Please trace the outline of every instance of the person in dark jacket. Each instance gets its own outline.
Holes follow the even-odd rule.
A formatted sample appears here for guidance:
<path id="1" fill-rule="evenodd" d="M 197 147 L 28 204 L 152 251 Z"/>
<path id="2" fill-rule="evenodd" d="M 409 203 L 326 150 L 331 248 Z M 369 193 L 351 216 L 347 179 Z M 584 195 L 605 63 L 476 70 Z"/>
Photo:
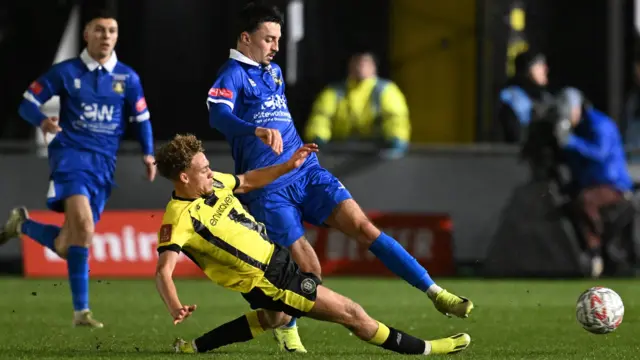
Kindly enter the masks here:
<path id="1" fill-rule="evenodd" d="M 524 137 L 524 133 L 531 120 L 535 104 L 543 104 L 552 98 L 551 94 L 546 91 L 548 69 L 544 55 L 538 52 L 526 51 L 518 55 L 515 59 L 515 74 L 500 92 L 499 97 L 498 120 L 496 128 L 496 136 L 498 141 L 512 144 L 519 143 Z"/>
<path id="2" fill-rule="evenodd" d="M 566 132 L 559 128 L 557 137 L 563 150 L 566 163 L 570 169 L 573 185 L 577 192 L 577 206 L 582 223 L 580 227 L 592 260 L 592 277 L 599 277 L 603 271 L 602 244 L 603 223 L 599 212 L 604 207 L 616 204 L 624 200 L 626 195 L 632 190 L 633 182 L 628 170 L 621 134 L 616 124 L 605 114 L 597 110 L 586 101 L 582 93 L 574 88 L 565 88 L 559 93 L 558 104 L 568 120 L 565 127 L 573 127 L 573 132 Z"/>

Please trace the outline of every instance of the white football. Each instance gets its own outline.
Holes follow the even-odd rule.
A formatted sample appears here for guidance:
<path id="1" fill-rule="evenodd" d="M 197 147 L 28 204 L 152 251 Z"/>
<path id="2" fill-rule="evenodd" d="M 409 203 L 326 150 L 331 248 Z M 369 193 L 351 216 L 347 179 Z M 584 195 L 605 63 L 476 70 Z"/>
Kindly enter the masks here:
<path id="1" fill-rule="evenodd" d="M 614 291 L 608 288 L 600 287 L 593 287 L 582 293 L 578 299 L 576 307 L 576 316 L 578 321 L 584 329 L 594 334 L 604 334 L 612 332 L 617 329 L 623 320 L 624 312 L 624 305 L 619 295 Z"/>

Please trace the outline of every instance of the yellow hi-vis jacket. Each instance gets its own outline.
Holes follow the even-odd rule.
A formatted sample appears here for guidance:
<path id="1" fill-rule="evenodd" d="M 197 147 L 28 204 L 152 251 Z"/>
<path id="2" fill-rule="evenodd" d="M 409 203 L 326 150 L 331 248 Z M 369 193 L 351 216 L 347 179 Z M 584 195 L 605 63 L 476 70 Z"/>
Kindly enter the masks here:
<path id="1" fill-rule="evenodd" d="M 331 85 L 325 88 L 314 102 L 311 115 L 306 127 L 305 136 L 306 141 L 319 141 L 325 143 L 333 139 L 338 140 L 352 139 L 381 140 L 386 142 L 407 144 L 410 139 L 411 127 L 406 99 L 399 88 L 391 81 L 379 78 L 371 78 L 358 82 L 351 80 Z"/>

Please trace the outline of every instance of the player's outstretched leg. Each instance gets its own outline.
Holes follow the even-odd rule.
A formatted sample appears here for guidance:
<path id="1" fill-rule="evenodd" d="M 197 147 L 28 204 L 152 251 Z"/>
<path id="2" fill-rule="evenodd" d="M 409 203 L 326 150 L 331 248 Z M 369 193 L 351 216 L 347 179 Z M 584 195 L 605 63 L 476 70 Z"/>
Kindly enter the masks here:
<path id="1" fill-rule="evenodd" d="M 445 338 L 433 340 L 423 340 L 381 323 L 370 317 L 360 305 L 320 284 L 317 288 L 317 293 L 315 305 L 307 315 L 309 318 L 337 323 L 343 325 L 359 338 L 371 344 L 402 354 L 426 355 L 435 354 L 451 354 L 459 352 L 467 348 L 471 340 L 469 334 L 461 333 Z"/>
<path id="2" fill-rule="evenodd" d="M 68 274 L 72 297 L 74 312 L 73 325 L 97 328 L 102 328 L 103 324 L 93 318 L 92 314 L 89 308 L 89 250 L 93 237 L 95 224 L 93 212 L 87 196 L 83 195 L 74 195 L 65 199 L 65 226 L 68 226 L 71 235 L 65 240 Z"/>
<path id="3" fill-rule="evenodd" d="M 67 259 L 70 286 L 72 291 L 72 296 L 74 308 L 74 315 L 73 326 L 87 326 L 101 328 L 103 324 L 93 319 L 88 304 L 88 248 L 81 246 L 73 246 L 66 247 L 63 240 L 59 239 L 61 232 L 61 228 L 55 225 L 43 224 L 30 219 L 26 207 L 17 207 L 12 210 L 8 219 L 0 233 L 0 244 L 4 243 L 10 239 L 19 237 L 23 234 L 28 236 L 43 246 L 57 253 L 62 257 Z"/>
<path id="4" fill-rule="evenodd" d="M 319 260 L 313 248 L 306 238 L 302 236 L 293 243 L 289 248 L 293 254 L 296 254 L 295 262 L 306 272 L 312 273 L 319 278 L 321 277 L 321 268 Z M 298 331 L 297 320 L 294 316 L 289 323 L 281 327 L 274 329 L 274 337 L 280 349 L 287 352 L 304 353 L 308 353 L 302 342 Z"/>
<path id="5" fill-rule="evenodd" d="M 230 344 L 248 341 L 258 336 L 267 330 L 274 329 L 283 325 L 290 321 L 291 317 L 282 312 L 278 312 L 266 310 L 259 310 L 249 312 L 242 316 L 218 327 L 190 342 L 177 338 L 173 345 L 174 349 L 177 353 L 204 353 Z"/>
<path id="6" fill-rule="evenodd" d="M 19 207 L 12 210 L 8 220 L 0 233 L 0 244 L 23 234 L 28 236 L 40 244 L 52 250 L 67 260 L 68 273 L 74 309 L 73 326 L 85 326 L 97 328 L 102 328 L 103 324 L 93 318 L 89 306 L 88 290 L 89 286 L 88 246 L 92 237 L 93 231 L 79 231 L 71 232 L 79 235 L 67 240 L 63 239 L 61 227 L 40 223 L 30 219 L 26 208 Z M 72 196 L 67 203 L 66 226 L 78 229 L 93 228 L 93 222 L 90 218 L 91 226 L 85 226 L 86 221 L 80 221 L 88 216 L 77 216 L 82 213 L 82 208 L 88 209 L 91 217 L 91 210 L 86 197 L 82 196 Z"/>
<path id="7" fill-rule="evenodd" d="M 3 244 L 12 238 L 17 238 L 24 234 L 30 237 L 43 246 L 55 251 L 54 247 L 54 243 L 60 232 L 61 228 L 57 226 L 53 225 L 42 224 L 34 221 L 29 218 L 28 212 L 25 207 L 15 207 L 10 213 L 9 217 L 0 233 L 0 244 Z"/>
<path id="8" fill-rule="evenodd" d="M 390 270 L 413 286 L 425 292 L 433 302 L 437 310 L 446 315 L 453 315 L 463 318 L 467 317 L 473 308 L 473 303 L 467 299 L 453 294 L 435 284 L 424 267 L 412 256 L 394 239 L 381 231 L 369 220 L 356 202 L 351 198 L 340 203 L 334 210 L 326 222 L 331 226 L 338 229 L 347 235 L 355 239 L 360 243 L 369 246 L 369 250 L 377 256 Z"/>

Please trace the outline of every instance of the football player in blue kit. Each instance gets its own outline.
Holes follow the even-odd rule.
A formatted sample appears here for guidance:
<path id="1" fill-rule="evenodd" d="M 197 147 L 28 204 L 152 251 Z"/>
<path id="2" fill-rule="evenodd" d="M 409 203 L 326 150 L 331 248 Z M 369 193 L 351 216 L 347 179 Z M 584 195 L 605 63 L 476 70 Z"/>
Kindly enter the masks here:
<path id="1" fill-rule="evenodd" d="M 139 137 L 143 153 L 143 161 L 149 181 L 153 181 L 156 173 L 152 132 L 150 118 L 139 77 L 133 69 L 118 60 L 114 51 L 118 36 L 118 24 L 113 14 L 100 9 L 87 23 L 84 30 L 84 36 L 87 46 L 80 56 L 57 64 L 30 85 L 19 108 L 20 116 L 46 133 L 57 134 L 48 146 L 48 155 L 50 170 L 50 182 L 47 201 L 48 209 L 66 214 L 62 227 L 37 222 L 30 219 L 24 206 L 13 209 L 8 220 L 0 233 L 0 244 L 24 234 L 53 251 L 66 260 L 74 310 L 73 325 L 102 328 L 103 324 L 93 318 L 89 306 L 89 250 L 95 227 L 110 195 L 114 179 L 117 151 L 128 120 L 132 123 Z M 48 117 L 40 111 L 40 107 L 54 95 L 60 96 L 60 117 Z"/>
<path id="2" fill-rule="evenodd" d="M 276 7 L 251 2 L 240 14 L 236 49 L 232 49 L 228 60 L 221 68 L 207 98 L 210 125 L 224 134 L 232 149 L 236 174 L 285 162 L 303 143 L 295 127 L 288 109 L 282 72 L 279 66 L 271 62 L 279 49 L 283 16 Z M 439 312 L 466 318 L 473 307 L 472 301 L 449 292 L 436 285 L 427 272 L 397 241 L 379 230 L 367 217 L 340 181 L 320 165 L 315 154 L 311 154 L 302 166 L 281 177 L 264 188 L 239 197 L 257 220 L 265 223 L 270 239 L 289 248 L 303 271 L 321 275 L 321 269 L 316 253 L 304 236 L 303 221 L 319 226 L 327 225 L 337 229 L 369 248 L 391 271 L 428 295 Z M 293 352 L 307 352 L 301 342 L 294 319 L 288 325 L 275 330 L 274 334 L 281 349 Z"/>

